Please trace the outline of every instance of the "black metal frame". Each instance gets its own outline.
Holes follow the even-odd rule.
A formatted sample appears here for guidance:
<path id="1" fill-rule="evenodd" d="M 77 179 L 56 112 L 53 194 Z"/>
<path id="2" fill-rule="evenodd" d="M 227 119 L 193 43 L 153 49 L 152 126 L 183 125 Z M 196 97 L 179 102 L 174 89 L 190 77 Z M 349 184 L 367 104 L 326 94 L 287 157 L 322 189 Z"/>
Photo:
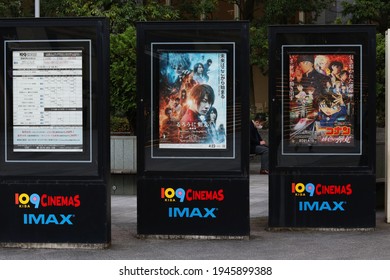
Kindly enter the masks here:
<path id="1" fill-rule="evenodd" d="M 352 173 L 357 170 L 370 173 L 375 169 L 375 126 L 375 94 L 375 52 L 375 37 L 371 26 L 355 26 L 271 26 L 269 30 L 270 50 L 269 60 L 270 58 L 269 89 L 270 115 L 275 116 L 270 119 L 270 144 L 273 151 L 270 158 L 270 168 L 274 170 L 298 170 L 324 173 L 338 171 L 342 168 L 345 172 L 350 169 Z M 305 154 L 284 155 L 280 145 L 287 140 L 282 138 L 282 117 L 288 111 L 282 106 L 283 102 L 282 90 L 288 91 L 288 80 L 286 76 L 281 77 L 282 69 L 287 66 L 282 64 L 281 46 L 286 45 L 303 45 L 294 49 L 296 54 L 300 48 L 307 53 L 312 48 L 313 53 L 325 52 L 344 53 L 349 51 L 355 53 L 355 48 L 347 45 L 361 45 L 362 50 L 361 57 L 363 65 L 361 71 L 363 80 L 357 75 L 357 89 L 362 85 L 362 91 L 356 98 L 357 108 L 361 100 L 361 111 L 362 123 L 355 119 L 356 128 L 362 127 L 361 133 L 356 133 L 358 143 L 362 142 L 361 154 L 355 153 L 349 155 L 345 152 L 355 152 L 356 148 L 315 147 L 309 146 L 300 148 Z M 345 157 L 348 157 L 350 164 L 345 164 Z M 290 148 L 294 151 L 300 147 Z"/>
<path id="2" fill-rule="evenodd" d="M 270 131 L 269 135 L 270 149 L 270 185 L 269 226 L 274 227 L 375 227 L 375 144 L 376 139 L 375 110 L 376 98 L 375 83 L 375 27 L 367 25 L 352 25 L 348 26 L 328 25 L 301 25 L 297 26 L 269 26 L 269 62 L 271 66 L 269 76 Z M 300 146 L 292 147 L 288 150 L 282 147 L 289 141 L 283 136 L 282 115 L 286 117 L 289 107 L 283 105 L 283 90 L 288 92 L 289 86 L 288 70 L 283 62 L 289 54 L 282 53 L 282 48 L 287 46 L 293 54 L 315 54 L 328 53 L 341 54 L 352 53 L 357 60 L 356 79 L 354 89 L 355 97 L 354 101 L 357 109 L 357 115 L 354 121 L 355 130 L 354 134 L 355 144 L 342 147 Z M 305 191 L 306 196 L 294 196 L 293 186 L 299 183 L 307 184 L 313 183 L 316 189 L 321 184 L 326 185 L 351 186 L 352 193 L 326 193 L 322 195 L 315 194 L 311 196 Z M 333 201 L 345 205 L 345 210 L 327 211 L 326 206 L 328 202 L 333 206 Z M 316 209 L 316 204 L 325 206 L 320 210 Z M 302 203 L 306 203 L 310 207 L 306 209 Z"/>
<path id="3" fill-rule="evenodd" d="M 109 181 L 110 171 L 110 158 L 109 101 L 108 87 L 109 75 L 109 24 L 106 18 L 25 18 L 21 19 L 0 19 L 1 54 L 8 57 L 13 49 L 37 50 L 80 49 L 86 48 L 85 41 L 90 42 L 90 48 L 85 53 L 89 54 L 88 65 L 83 65 L 83 116 L 83 132 L 88 136 L 82 150 L 87 153 L 73 152 L 52 154 L 48 152 L 14 152 L 13 147 L 5 147 L 5 132 L 12 133 L 12 104 L 9 97 L 5 103 L 3 87 L 3 96 L 0 100 L 0 107 L 4 109 L 0 117 L 0 143 L 3 148 L 0 152 L 0 196 L 2 200 L 0 211 L 2 226 L 0 233 L 0 245 L 4 244 L 17 247 L 27 243 L 44 247 L 44 243 L 57 243 L 59 247 L 64 246 L 68 247 L 78 243 L 95 245 L 102 248 L 108 246 L 111 241 L 111 213 Z M 8 95 L 12 94 L 12 83 L 8 77 L 4 78 L 10 68 L 1 60 L 0 84 L 5 85 L 6 80 Z M 6 39 L 13 42 L 11 48 L 4 48 Z M 11 136 L 6 143 L 14 145 Z M 11 154 L 7 161 L 6 152 Z M 4 112 L 11 112 L 6 117 Z"/>
<path id="4" fill-rule="evenodd" d="M 138 83 L 138 131 L 137 135 L 138 143 L 138 171 L 140 175 L 153 174 L 169 174 L 173 176 L 181 176 L 185 174 L 189 176 L 214 176 L 222 174 L 230 177 L 248 173 L 248 160 L 245 155 L 248 154 L 247 137 L 249 113 L 247 109 L 249 105 L 245 94 L 249 90 L 245 75 L 248 70 L 249 60 L 249 50 L 246 44 L 247 34 L 246 25 L 241 25 L 234 22 L 150 22 L 138 24 L 138 33 L 137 37 L 138 49 L 137 79 Z M 229 109 L 235 109 L 228 117 L 228 121 L 235 121 L 235 136 L 228 134 L 228 139 L 236 144 L 228 143 L 228 151 L 221 152 L 209 150 L 175 150 L 161 151 L 158 147 L 158 141 L 150 142 L 152 138 L 150 130 L 151 122 L 157 122 L 157 119 L 151 120 L 152 108 L 151 91 L 156 92 L 151 86 L 156 87 L 158 80 L 150 81 L 151 73 L 150 60 L 151 43 L 164 43 L 167 42 L 188 44 L 185 50 L 192 45 L 193 50 L 205 50 L 207 43 L 213 43 L 215 50 L 219 45 L 222 50 L 226 50 L 226 44 L 233 42 L 235 46 L 235 51 L 229 50 L 230 61 L 234 62 L 234 68 L 229 65 L 228 73 L 235 73 L 235 80 L 230 79 L 228 93 L 235 93 L 228 102 Z M 150 151 L 152 145 L 161 154 L 169 156 L 166 158 L 153 158 Z M 189 159 L 183 159 L 180 155 L 184 155 Z M 199 46 L 199 41 L 205 44 Z M 158 107 L 152 109 L 157 111 Z M 212 155 L 211 159 L 208 154 Z"/>
<path id="5" fill-rule="evenodd" d="M 84 49 L 83 53 L 90 56 L 82 58 L 90 60 L 87 65 L 83 63 L 83 152 L 13 152 L 12 145 L 12 98 L 7 98 L 7 104 L 4 104 L 4 97 L 0 99 L 0 104 L 9 115 L 0 115 L 0 127 L 2 135 L 7 132 L 7 143 L 4 136 L 1 137 L 0 142 L 6 150 L 0 150 L 0 176 L 37 177 L 64 177 L 98 179 L 103 179 L 108 176 L 106 171 L 109 167 L 109 154 L 99 152 L 108 149 L 109 145 L 109 122 L 107 105 L 109 101 L 108 90 L 108 82 L 107 75 L 109 67 L 107 56 L 109 52 L 108 37 L 108 31 L 102 24 L 104 19 L 73 18 L 61 19 L 39 18 L 41 19 L 12 19 L 0 21 L 2 42 L 0 50 L 9 57 L 12 50 L 20 48 L 28 50 L 43 49 L 50 50 L 74 48 Z M 12 83 L 8 74 L 5 82 L 4 68 L 8 66 L 7 72 L 11 66 L 2 60 L 1 69 L 1 76 L 2 84 L 7 86 L 7 96 L 10 97 L 12 93 Z M 12 39 L 13 43 L 7 45 L 7 49 L 4 49 L 4 41 Z M 78 40 L 86 40 L 90 41 L 91 50 L 85 48 L 89 47 L 86 43 Z M 9 147 L 4 147 L 6 142 Z M 91 85 L 92 94 L 89 85 Z"/>
<path id="6" fill-rule="evenodd" d="M 143 22 L 137 24 L 137 121 L 137 164 L 138 234 L 209 235 L 249 235 L 249 229 L 249 114 L 248 81 L 249 65 L 249 27 L 247 22 L 227 22 L 206 21 L 202 22 Z M 152 71 L 153 65 L 158 65 L 159 59 L 154 46 L 164 51 L 191 52 L 215 52 L 222 51 L 226 53 L 228 64 L 227 100 L 228 146 L 226 150 L 196 149 L 159 149 L 159 141 L 153 136 L 156 132 L 150 127 L 159 127 L 157 113 L 160 109 L 156 101 L 158 97 L 158 73 Z M 167 203 L 162 197 L 161 188 L 167 188 L 213 192 L 224 192 L 222 201 L 215 200 Z M 217 218 L 205 219 L 180 217 L 179 219 L 168 218 L 168 206 L 185 207 L 186 211 L 199 207 L 203 211 L 204 207 L 218 208 Z"/>

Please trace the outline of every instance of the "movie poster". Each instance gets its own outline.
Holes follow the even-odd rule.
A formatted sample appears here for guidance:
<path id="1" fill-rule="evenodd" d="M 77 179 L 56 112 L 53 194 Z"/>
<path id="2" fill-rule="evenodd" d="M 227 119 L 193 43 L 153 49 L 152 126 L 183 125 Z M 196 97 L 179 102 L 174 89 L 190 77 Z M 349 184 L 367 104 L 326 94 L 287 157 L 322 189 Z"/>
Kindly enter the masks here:
<path id="1" fill-rule="evenodd" d="M 159 84 L 158 88 L 159 94 L 159 148 L 180 149 L 226 149 L 227 99 L 227 53 L 210 51 L 204 52 L 194 52 L 160 51 L 159 56 Z"/>
<path id="2" fill-rule="evenodd" d="M 308 53 L 306 54 L 289 54 L 289 82 L 288 99 L 289 117 L 284 119 L 290 121 L 284 125 L 286 131 L 288 131 L 289 139 L 288 143 L 292 146 L 345 146 L 349 147 L 354 145 L 354 134 L 355 100 L 354 83 L 354 54 L 338 54 L 324 53 L 318 54 Z M 284 100 L 288 100 L 286 95 Z"/>

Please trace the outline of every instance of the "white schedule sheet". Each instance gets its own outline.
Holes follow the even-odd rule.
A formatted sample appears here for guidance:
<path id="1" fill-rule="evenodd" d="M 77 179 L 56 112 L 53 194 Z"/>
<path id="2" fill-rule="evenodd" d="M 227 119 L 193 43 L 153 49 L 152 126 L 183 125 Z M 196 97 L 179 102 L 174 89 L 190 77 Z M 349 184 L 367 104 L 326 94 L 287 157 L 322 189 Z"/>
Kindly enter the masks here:
<path id="1" fill-rule="evenodd" d="M 13 112 L 13 152 L 83 152 L 83 63 L 81 50 L 23 50 L 12 52 Z"/>

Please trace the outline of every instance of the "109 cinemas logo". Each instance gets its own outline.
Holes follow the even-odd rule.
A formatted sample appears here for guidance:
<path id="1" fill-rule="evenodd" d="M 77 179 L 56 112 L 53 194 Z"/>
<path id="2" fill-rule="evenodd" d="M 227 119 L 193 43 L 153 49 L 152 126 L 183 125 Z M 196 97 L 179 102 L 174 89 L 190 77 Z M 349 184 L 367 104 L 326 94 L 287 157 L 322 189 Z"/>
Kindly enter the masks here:
<path id="1" fill-rule="evenodd" d="M 297 197 L 318 197 L 322 196 L 331 197 L 340 196 L 344 197 L 352 195 L 353 191 L 351 184 L 329 184 L 320 184 L 307 183 L 305 184 L 300 182 L 298 183 L 292 183 L 291 188 L 291 193 Z M 307 200 L 305 201 L 298 201 L 298 211 L 304 212 L 311 211 L 309 212 L 334 211 L 345 211 L 345 207 L 347 202 L 343 200 L 339 201 L 335 200 L 329 201 L 316 200 L 312 201 Z"/>
<path id="2" fill-rule="evenodd" d="M 172 189 L 174 188 L 161 188 L 160 196 L 163 201 L 169 203 L 179 202 L 181 203 L 185 202 L 204 201 L 216 201 L 220 202 L 224 200 L 224 194 L 223 189 L 215 190 L 194 190 L 190 188 L 186 190 L 182 188 Z M 212 207 L 214 208 L 201 207 L 203 208 L 195 207 L 168 207 L 168 218 L 209 218 L 213 219 L 217 218 L 217 214 L 218 208 Z"/>
<path id="3" fill-rule="evenodd" d="M 19 208 L 24 210 L 31 209 L 45 209 L 49 208 L 54 207 L 78 208 L 81 204 L 79 195 L 67 196 L 57 195 L 39 194 L 35 193 L 31 194 L 23 193 L 15 193 L 14 200 L 15 205 Z M 51 213 L 23 213 L 23 225 L 73 225 L 75 215 L 62 213 L 57 214 Z"/>

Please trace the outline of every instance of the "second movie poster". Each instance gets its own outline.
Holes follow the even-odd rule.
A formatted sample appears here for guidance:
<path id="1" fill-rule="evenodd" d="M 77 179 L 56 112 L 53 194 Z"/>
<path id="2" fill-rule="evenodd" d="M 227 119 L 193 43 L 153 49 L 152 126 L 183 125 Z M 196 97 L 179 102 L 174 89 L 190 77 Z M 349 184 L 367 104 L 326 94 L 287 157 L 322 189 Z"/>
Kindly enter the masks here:
<path id="1" fill-rule="evenodd" d="M 187 52 L 179 51 L 161 51 L 159 57 L 159 149 L 226 149 L 227 99 L 227 53 L 222 51 L 208 51 L 204 52 L 192 51 Z"/>
<path id="2" fill-rule="evenodd" d="M 315 54 L 309 53 L 307 54 L 289 54 L 289 90 L 288 94 L 289 114 L 289 121 L 287 129 L 289 132 L 289 144 L 293 146 L 350 146 L 354 145 L 354 119 L 355 113 L 354 94 L 354 54 Z"/>

